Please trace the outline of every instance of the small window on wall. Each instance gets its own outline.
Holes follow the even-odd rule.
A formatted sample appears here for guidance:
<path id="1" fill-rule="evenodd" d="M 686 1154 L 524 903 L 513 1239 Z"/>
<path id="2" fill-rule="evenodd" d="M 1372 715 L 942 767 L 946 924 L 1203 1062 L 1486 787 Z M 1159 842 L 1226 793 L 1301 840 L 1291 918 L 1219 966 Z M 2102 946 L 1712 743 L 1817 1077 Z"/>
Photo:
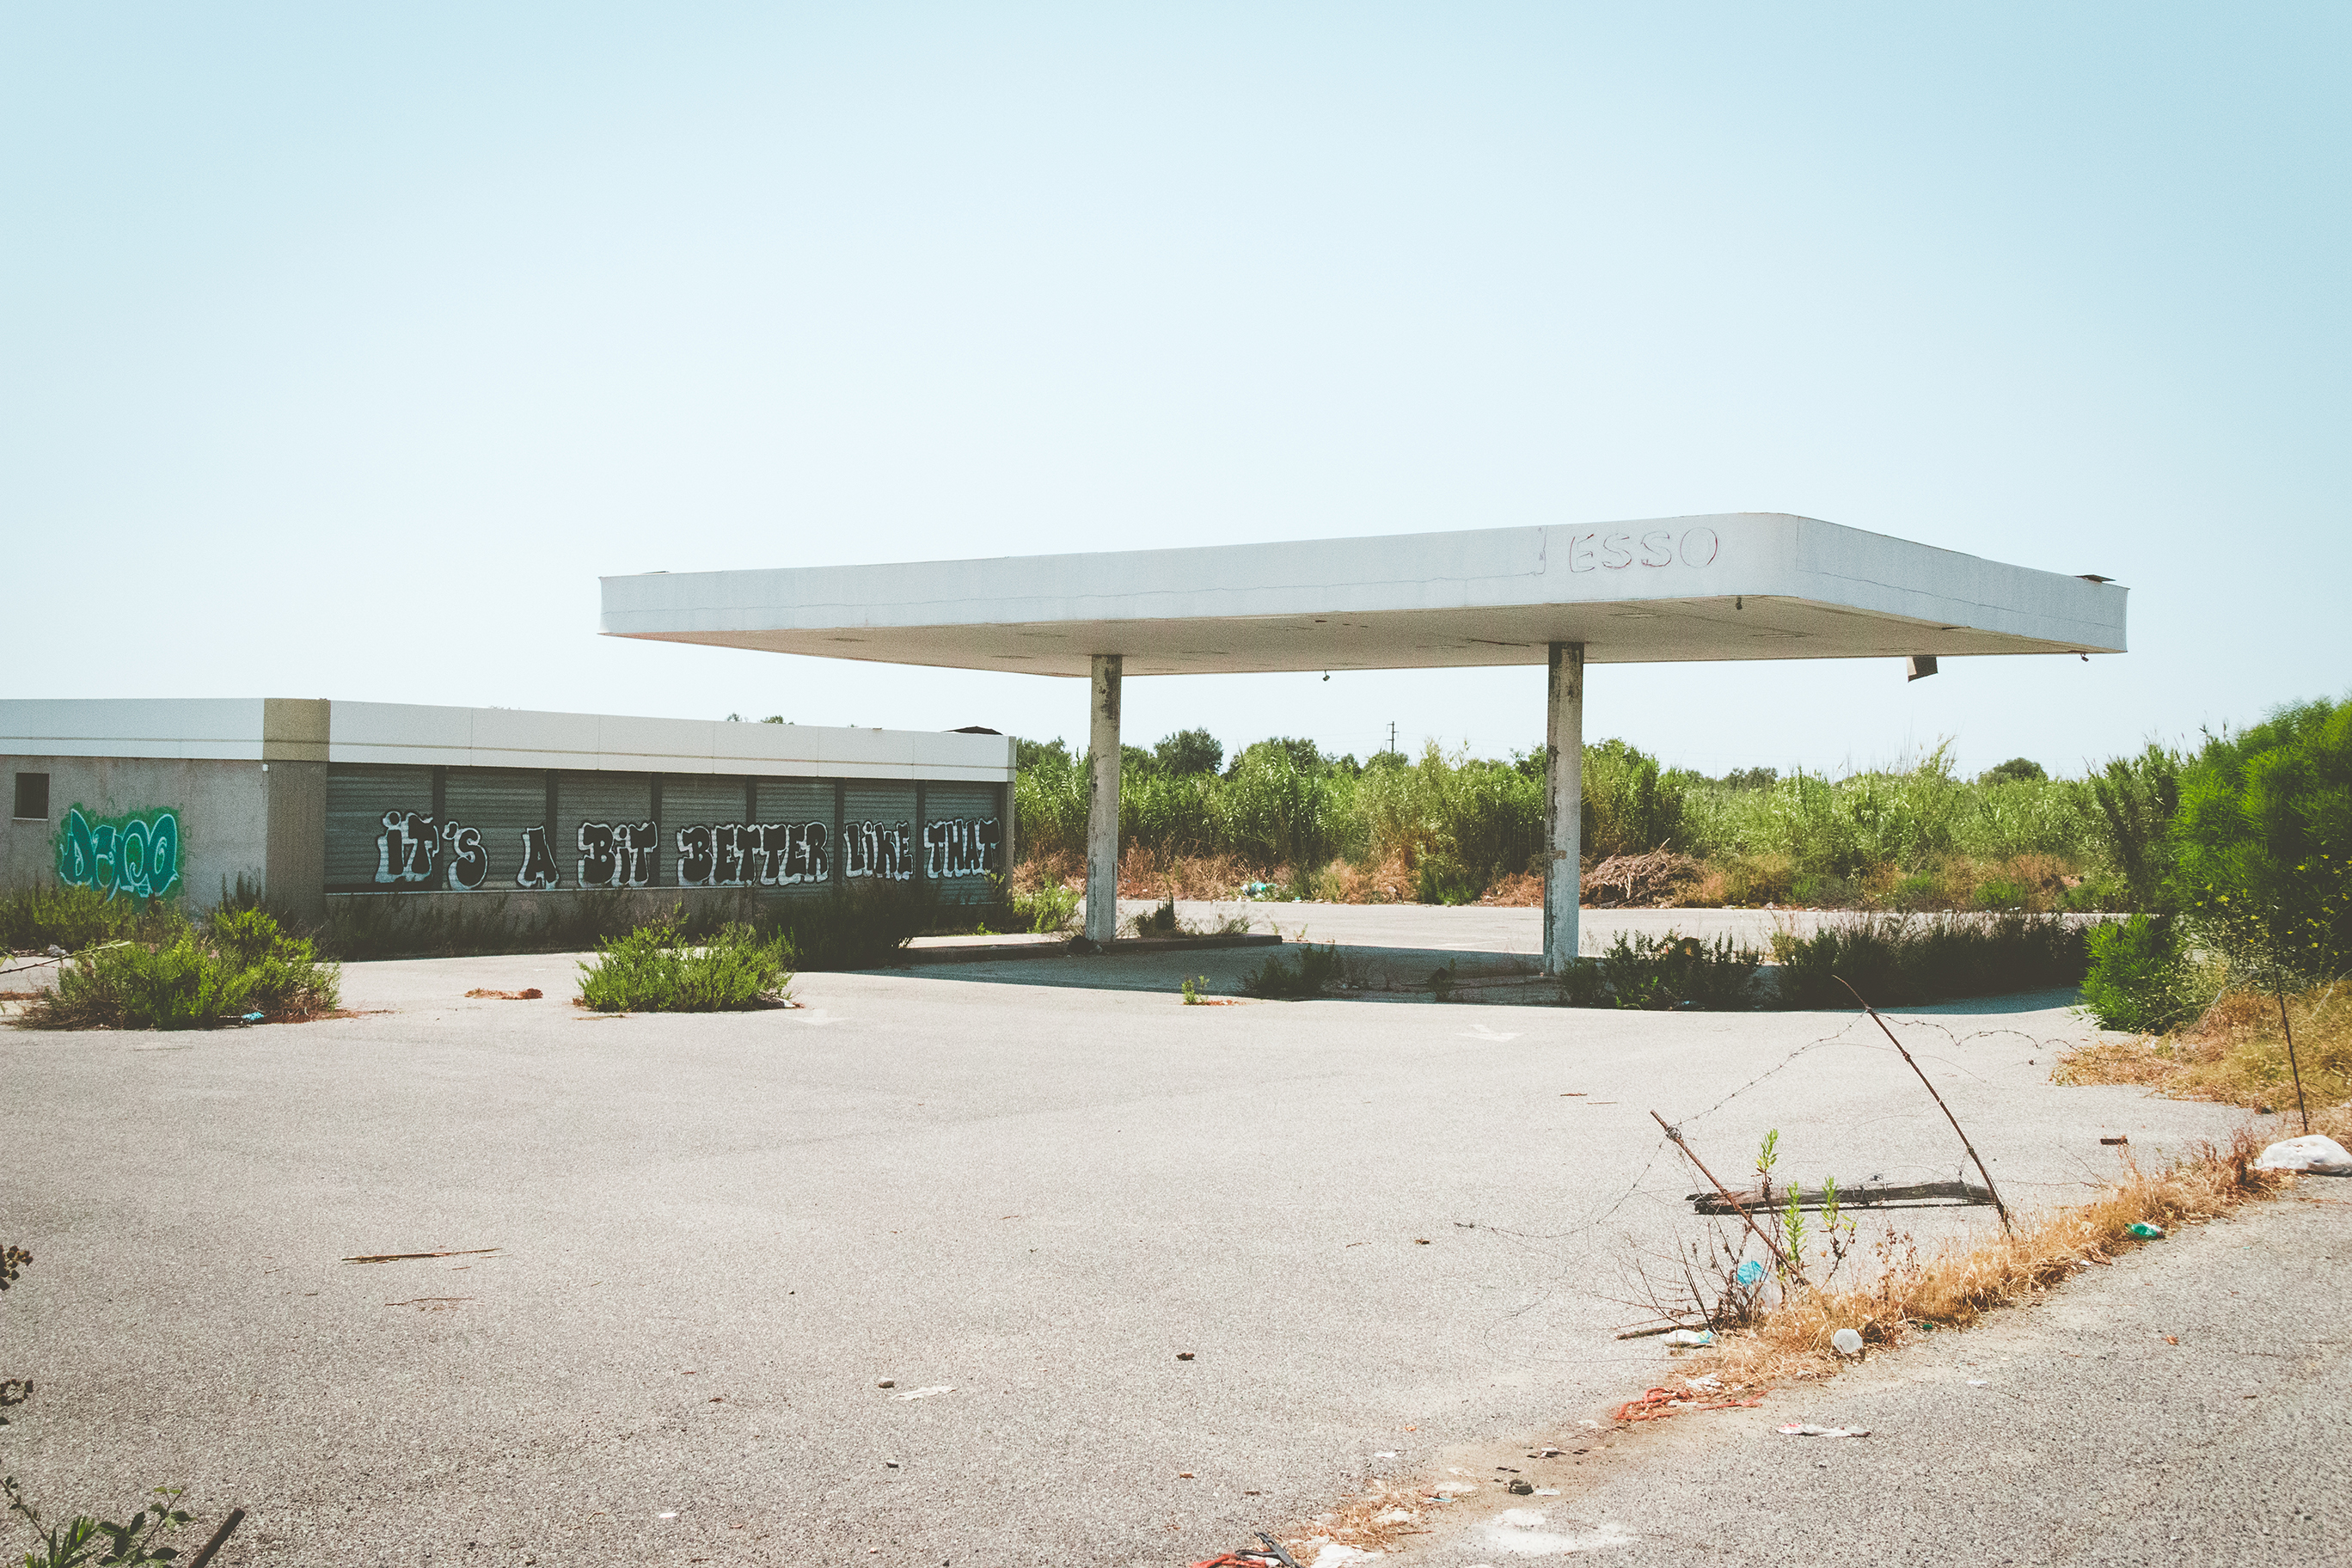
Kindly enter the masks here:
<path id="1" fill-rule="evenodd" d="M 20 773 L 15 774 L 13 817 L 18 819 L 47 819 L 49 814 L 49 775 L 45 773 Z"/>

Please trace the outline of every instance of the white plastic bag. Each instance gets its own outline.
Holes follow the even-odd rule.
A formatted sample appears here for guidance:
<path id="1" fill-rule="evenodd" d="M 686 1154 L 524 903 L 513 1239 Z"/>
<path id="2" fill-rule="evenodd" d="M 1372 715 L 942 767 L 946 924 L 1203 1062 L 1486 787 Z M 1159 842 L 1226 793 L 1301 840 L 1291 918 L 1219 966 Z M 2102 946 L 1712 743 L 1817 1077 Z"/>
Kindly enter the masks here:
<path id="1" fill-rule="evenodd" d="M 2268 1145 L 2255 1163 L 2255 1168 L 2352 1176 L 2352 1152 L 2325 1135 L 2312 1134 Z"/>

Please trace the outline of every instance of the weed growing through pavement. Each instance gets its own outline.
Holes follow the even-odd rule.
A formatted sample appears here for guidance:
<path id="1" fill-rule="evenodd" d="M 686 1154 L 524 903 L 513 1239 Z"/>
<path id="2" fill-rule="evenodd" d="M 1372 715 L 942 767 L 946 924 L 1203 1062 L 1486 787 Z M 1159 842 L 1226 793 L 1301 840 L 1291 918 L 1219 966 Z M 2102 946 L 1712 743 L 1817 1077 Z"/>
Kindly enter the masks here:
<path id="1" fill-rule="evenodd" d="M 1779 1217 L 1782 1237 L 1782 1247 L 1789 1260 L 1787 1284 L 1800 1286 L 1805 1285 L 1804 1264 L 1807 1229 L 1798 1191 L 1792 1184 Z"/>
<path id="2" fill-rule="evenodd" d="M 1186 1005 L 1199 1005 L 1203 1004 L 1208 980 L 1205 974 L 1184 978 L 1181 987 L 1182 1004 Z"/>
<path id="3" fill-rule="evenodd" d="M 39 1514 L 24 1498 L 13 1475 L 0 1480 L 8 1496 L 7 1511 L 20 1518 L 39 1544 L 23 1557 L 24 1568 L 163 1568 L 179 1556 L 177 1549 L 160 1544 L 164 1536 L 191 1521 L 193 1515 L 174 1506 L 183 1492 L 176 1489 L 155 1489 L 155 1501 L 139 1510 L 126 1524 L 81 1515 L 61 1523 L 44 1525 Z"/>
<path id="4" fill-rule="evenodd" d="M 1786 1008 L 1843 1008 L 1849 998 L 1848 985 L 1883 1005 L 2077 984 L 2089 964 L 2085 927 L 2059 916 L 2010 912 L 1927 919 L 1901 915 L 1857 916 L 1824 922 L 1806 936 L 1784 925 L 1771 938 L 1772 956 L 1779 966 L 1774 1001 Z"/>
<path id="5" fill-rule="evenodd" d="M 1621 932 L 1612 946 L 1598 958 L 1578 958 L 1561 976 L 1561 1000 L 1566 1005 L 1637 1010 L 1733 1010 L 1755 1006 L 1760 999 L 1755 978 L 1764 955 L 1761 950 L 1720 936 L 1711 943 L 1670 929 L 1663 933 Z"/>
<path id="6" fill-rule="evenodd" d="M 1048 934 L 1066 931 L 1076 922 L 1083 900 L 1083 892 L 1051 879 L 1028 891 L 1010 893 L 1005 901 L 1031 934 Z"/>
<path id="7" fill-rule="evenodd" d="M 2028 1219 L 2011 1235 L 1949 1242 L 1923 1258 L 1912 1237 L 1889 1227 L 1875 1246 L 1876 1277 L 1851 1288 L 1796 1283 L 1774 1304 L 1749 1306 L 1734 1287 L 1737 1268 L 1689 1277 L 1714 1294 L 1706 1303 L 1722 1331 L 1715 1346 L 1696 1353 L 1693 1373 L 1717 1373 L 1726 1382 L 1759 1386 L 1791 1378 L 1824 1375 L 1840 1363 L 1829 1342 L 1840 1329 L 1854 1328 L 1867 1345 L 1895 1346 L 1917 1330 L 1966 1327 L 1994 1308 L 2031 1300 L 2073 1275 L 2143 1244 L 2130 1234 L 2134 1223 L 2168 1229 L 2216 1218 L 2291 1184 L 2292 1175 L 2253 1168 L 2263 1141 L 2251 1130 L 2242 1130 L 2226 1148 L 2205 1144 L 2174 1165 L 2151 1174 L 2132 1165 L 2095 1200 Z M 1825 1249 L 1832 1270 L 1853 1247 L 1852 1220 L 1840 1216 L 1847 1245 Z"/>
<path id="8" fill-rule="evenodd" d="M 1150 910 L 1130 917 L 1125 924 L 1125 934 L 1135 939 L 1180 937 L 1206 938 L 1245 934 L 1251 927 L 1247 914 L 1238 913 L 1219 917 L 1206 923 L 1180 917 L 1172 896 Z"/>
<path id="9" fill-rule="evenodd" d="M 143 900 L 130 896 L 111 897 L 95 888 L 47 885 L 17 888 L 0 894 L 0 951 L 43 952 L 53 947 L 70 952 L 80 952 L 102 942 L 121 940 L 160 942 L 173 939 L 188 923 L 176 900 Z"/>
<path id="10" fill-rule="evenodd" d="M 1244 976 L 1241 987 L 1247 995 L 1274 999 L 1303 999 L 1321 996 L 1336 986 L 1345 985 L 1350 977 L 1348 963 L 1339 953 L 1336 943 L 1323 944 L 1302 943 L 1292 957 L 1276 951 Z"/>
<path id="11" fill-rule="evenodd" d="M 167 932 L 154 929 L 93 947 L 61 964 L 54 989 L 36 999 L 24 1016 L 26 1023 L 38 1027 L 194 1029 L 247 1020 L 294 1021 L 332 1013 L 339 1005 L 339 969 L 318 961 L 311 941 L 285 934 L 272 916 L 258 909 L 222 909 L 200 927 L 181 923 Z"/>
<path id="12" fill-rule="evenodd" d="M 580 1005 L 604 1012 L 646 1011 L 699 1012 L 748 1009 L 788 999 L 789 945 L 782 935 L 763 940 L 748 925 L 731 924 L 698 944 L 688 944 L 675 916 L 604 942 L 595 962 L 581 963 Z"/>

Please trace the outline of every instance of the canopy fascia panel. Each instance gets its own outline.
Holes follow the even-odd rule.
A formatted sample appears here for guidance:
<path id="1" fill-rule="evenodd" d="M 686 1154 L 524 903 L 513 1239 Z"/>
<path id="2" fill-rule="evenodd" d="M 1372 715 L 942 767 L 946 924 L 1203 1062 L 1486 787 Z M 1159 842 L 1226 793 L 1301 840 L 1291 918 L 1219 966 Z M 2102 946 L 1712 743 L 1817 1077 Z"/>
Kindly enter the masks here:
<path id="1" fill-rule="evenodd" d="M 890 564 L 614 576 L 602 579 L 604 634 L 827 658 L 1086 678 L 1094 654 L 1120 654 L 1129 676 L 1544 664 L 1550 642 L 1583 642 L 1590 663 L 2124 652 L 2126 591 L 2119 585 L 2015 566 L 1797 516 L 1764 513 L 1260 544 Z"/>

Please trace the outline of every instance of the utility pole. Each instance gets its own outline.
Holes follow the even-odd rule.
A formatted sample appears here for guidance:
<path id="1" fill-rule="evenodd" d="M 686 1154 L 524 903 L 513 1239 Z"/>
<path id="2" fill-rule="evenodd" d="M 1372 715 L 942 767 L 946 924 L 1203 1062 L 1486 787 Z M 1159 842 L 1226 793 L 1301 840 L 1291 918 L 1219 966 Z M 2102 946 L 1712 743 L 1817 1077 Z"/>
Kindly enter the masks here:
<path id="1" fill-rule="evenodd" d="M 1396 738 L 1397 729 L 1395 721 L 1391 721 L 1389 726 L 1389 735 L 1387 750 L 1391 752 L 1396 752 Z"/>

